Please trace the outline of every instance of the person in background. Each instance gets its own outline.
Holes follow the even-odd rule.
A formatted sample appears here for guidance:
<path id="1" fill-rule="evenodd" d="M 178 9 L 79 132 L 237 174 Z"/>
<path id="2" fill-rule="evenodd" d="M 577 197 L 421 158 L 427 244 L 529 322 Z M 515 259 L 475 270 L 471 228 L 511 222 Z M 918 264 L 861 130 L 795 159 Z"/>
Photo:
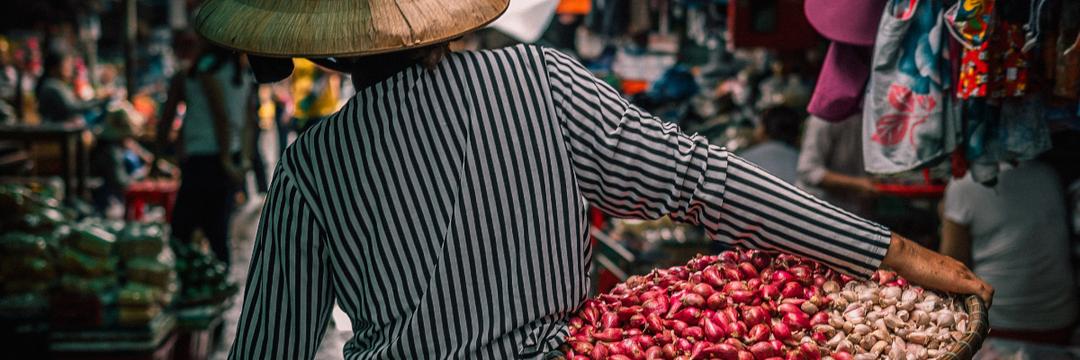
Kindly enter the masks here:
<path id="1" fill-rule="evenodd" d="M 75 73 L 74 60 L 66 50 L 54 48 L 46 52 L 43 59 L 43 66 L 44 72 L 35 89 L 35 93 L 38 103 L 38 110 L 43 121 L 55 123 L 85 123 L 83 112 L 103 106 L 107 103 L 110 94 L 105 92 L 99 93 L 98 97 L 92 100 L 84 101 L 77 97 L 71 84 Z"/>
<path id="2" fill-rule="evenodd" d="M 850 118 L 836 123 L 831 123 L 812 115 L 807 122 L 797 167 L 799 185 L 827 201 L 844 209 L 869 218 L 873 213 L 877 192 L 872 179 L 865 171 L 863 160 L 861 127 L 862 123 L 857 119 Z"/>
<path id="3" fill-rule="evenodd" d="M 109 108 L 97 134 L 97 140 L 90 154 L 90 169 L 103 180 L 103 185 L 93 191 L 93 202 L 96 210 L 101 214 L 105 214 L 111 204 L 115 201 L 123 201 L 124 191 L 131 183 L 135 177 L 125 164 L 129 146 L 128 142 L 137 136 L 138 124 L 143 122 L 140 116 L 130 105 L 123 103 L 117 103 Z"/>
<path id="4" fill-rule="evenodd" d="M 801 116 L 791 108 L 781 106 L 766 108 L 761 114 L 755 128 L 754 137 L 755 144 L 740 154 L 745 159 L 756 164 L 770 173 L 791 184 L 795 184 L 797 177 L 797 167 L 799 155 L 797 147 L 801 124 Z"/>
<path id="5" fill-rule="evenodd" d="M 291 98 L 294 102 L 292 110 L 292 118 L 290 123 L 280 123 L 278 129 L 279 150 L 283 153 L 288 143 L 288 137 L 291 132 L 303 133 L 307 129 L 337 111 L 339 103 L 341 80 L 339 74 L 325 70 L 309 60 L 297 57 L 294 61 L 294 71 L 290 82 Z"/>
<path id="6" fill-rule="evenodd" d="M 973 181 L 970 173 L 962 178 L 954 180 L 947 186 L 944 200 L 940 252 L 965 263 L 997 290 L 993 306 L 989 310 L 989 318 L 993 326 L 990 337 L 1063 345 L 1067 344 L 1077 317 L 1078 300 L 1074 288 L 1064 191 L 1055 171 L 1043 162 L 1028 161 L 1011 168 L 1004 165 L 995 187 L 987 187 Z"/>
<path id="7" fill-rule="evenodd" d="M 183 116 L 179 139 L 179 155 L 181 175 L 181 183 L 173 213 L 172 228 L 173 234 L 182 241 L 191 241 L 195 230 L 201 229 L 218 259 L 230 265 L 229 225 L 238 188 L 243 182 L 245 164 L 250 157 L 243 153 L 249 148 L 245 135 L 251 132 L 243 128 L 253 123 L 247 117 L 253 115 L 248 106 L 253 81 L 241 58 L 227 50 L 207 44 L 186 71 L 178 72 L 172 81 L 162 119 L 173 119 L 180 101 L 186 102 L 186 111 Z M 159 155 L 168 135 L 168 121 L 160 121 L 158 133 Z"/>
<path id="8" fill-rule="evenodd" d="M 0 36 L 0 123 L 13 123 L 19 121 L 21 116 L 20 111 L 22 104 L 21 90 L 23 74 L 15 63 L 12 52 L 12 46 L 10 42 L 7 38 Z"/>

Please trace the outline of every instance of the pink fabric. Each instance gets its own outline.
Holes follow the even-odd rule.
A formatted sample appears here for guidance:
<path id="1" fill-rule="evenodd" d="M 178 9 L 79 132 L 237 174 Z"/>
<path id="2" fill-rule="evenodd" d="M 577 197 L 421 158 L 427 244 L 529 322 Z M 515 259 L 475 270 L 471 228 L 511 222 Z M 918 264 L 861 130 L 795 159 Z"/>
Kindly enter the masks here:
<path id="1" fill-rule="evenodd" d="M 860 111 L 864 89 L 870 73 L 871 48 L 834 42 L 830 46 L 827 53 L 812 96 L 807 109 L 810 114 L 831 122 L 838 122 L 849 118 L 854 114 Z"/>

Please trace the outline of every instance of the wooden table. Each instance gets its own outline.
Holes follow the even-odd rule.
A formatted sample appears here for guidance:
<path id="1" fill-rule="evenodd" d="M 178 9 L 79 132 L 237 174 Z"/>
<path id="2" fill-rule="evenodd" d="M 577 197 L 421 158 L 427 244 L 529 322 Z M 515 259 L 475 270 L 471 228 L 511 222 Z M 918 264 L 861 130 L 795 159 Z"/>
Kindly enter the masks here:
<path id="1" fill-rule="evenodd" d="M 82 133 L 88 129 L 83 125 L 45 123 L 47 124 L 31 125 L 20 124 L 10 125 L 0 125 L 0 140 L 17 141 L 29 145 L 35 143 L 53 143 L 58 144 L 61 150 L 61 160 L 63 164 L 61 173 L 65 186 L 64 193 L 66 201 L 76 198 L 86 196 L 86 188 L 89 162 L 88 153 L 81 141 Z"/>

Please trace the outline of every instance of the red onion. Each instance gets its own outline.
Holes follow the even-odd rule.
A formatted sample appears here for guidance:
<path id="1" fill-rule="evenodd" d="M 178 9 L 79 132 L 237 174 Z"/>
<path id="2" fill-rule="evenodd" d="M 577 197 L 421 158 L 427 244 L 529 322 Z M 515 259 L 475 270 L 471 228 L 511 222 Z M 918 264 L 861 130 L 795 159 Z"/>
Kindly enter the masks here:
<path id="1" fill-rule="evenodd" d="M 662 348 L 658 346 L 651 346 L 645 350 L 644 355 L 646 360 L 658 360 L 663 359 Z"/>
<path id="2" fill-rule="evenodd" d="M 677 333 L 681 333 L 685 328 L 689 326 L 686 322 L 680 320 L 676 320 L 672 319 L 673 320 L 666 320 L 665 323 L 666 327 L 673 330 Z"/>
<path id="3" fill-rule="evenodd" d="M 726 330 L 724 326 L 720 324 L 715 323 L 711 318 L 706 317 L 701 320 L 702 328 L 704 332 L 705 338 L 711 341 L 721 341 L 725 335 Z"/>
<path id="4" fill-rule="evenodd" d="M 813 281 L 812 277 L 812 273 L 808 266 L 800 265 L 788 268 L 788 270 L 791 274 L 795 276 L 796 280 L 804 284 L 811 284 Z"/>
<path id="5" fill-rule="evenodd" d="M 748 289 L 748 290 L 755 291 L 759 289 L 763 285 L 763 281 L 759 278 L 755 277 L 750 279 L 746 281 L 746 285 Z"/>
<path id="6" fill-rule="evenodd" d="M 762 323 L 766 321 L 770 318 L 769 314 L 770 313 L 760 306 L 748 306 L 743 308 L 742 315 L 743 320 L 747 323 L 748 326 L 753 326 Z"/>
<path id="7" fill-rule="evenodd" d="M 790 298 L 801 297 L 805 295 L 803 288 L 798 282 L 787 282 L 781 290 L 781 295 L 786 298 Z"/>
<path id="8" fill-rule="evenodd" d="M 632 358 L 622 354 L 614 354 L 616 355 L 612 355 L 606 359 L 610 360 L 633 360 Z"/>
<path id="9" fill-rule="evenodd" d="M 821 358 L 820 352 L 818 347 L 815 343 L 811 342 L 802 342 L 799 347 L 799 351 L 804 358 L 810 360 L 820 360 Z"/>
<path id="10" fill-rule="evenodd" d="M 605 312 L 601 317 L 600 323 L 600 327 L 604 329 L 613 328 L 619 326 L 619 317 L 617 313 L 613 312 Z"/>
<path id="11" fill-rule="evenodd" d="M 747 342 L 755 343 L 761 341 L 768 340 L 769 336 L 771 332 L 769 326 L 765 324 L 757 324 L 750 329 L 747 334 L 746 338 Z"/>
<path id="12" fill-rule="evenodd" d="M 663 353 L 664 358 L 669 359 L 671 359 L 677 356 L 677 351 L 674 344 L 669 343 L 661 347 L 662 355 Z"/>
<path id="13" fill-rule="evenodd" d="M 678 351 L 687 352 L 691 351 L 693 346 L 691 342 L 689 340 L 682 338 L 676 339 L 675 346 L 675 347 Z"/>
<path id="14" fill-rule="evenodd" d="M 740 255 L 733 251 L 727 250 L 729 251 L 724 251 L 719 254 L 721 261 L 728 263 L 736 263 L 739 261 Z"/>
<path id="15" fill-rule="evenodd" d="M 703 278 L 705 282 L 714 286 L 722 286 L 727 282 L 723 278 L 719 269 L 715 266 L 710 266 L 702 271 Z"/>
<path id="16" fill-rule="evenodd" d="M 803 312 L 799 306 L 789 303 L 783 303 L 777 306 L 777 311 L 783 314 L 790 313 L 794 312 L 803 313 Z"/>
<path id="17" fill-rule="evenodd" d="M 808 315 L 800 311 L 796 312 L 792 312 L 784 313 L 781 321 L 794 329 L 799 330 L 811 327 Z"/>
<path id="18" fill-rule="evenodd" d="M 774 356 L 779 353 L 773 347 L 772 345 L 767 342 L 757 342 L 750 346 L 749 350 L 753 355 L 757 359 L 765 359 Z"/>
<path id="19" fill-rule="evenodd" d="M 692 339 L 704 339 L 705 337 L 704 331 L 701 327 L 695 326 L 691 326 L 684 329 L 679 335 L 685 338 Z"/>
<path id="20" fill-rule="evenodd" d="M 614 328 L 609 328 L 596 332 L 592 334 L 593 338 L 602 341 L 613 342 L 621 340 L 623 336 L 622 329 Z"/>
<path id="21" fill-rule="evenodd" d="M 796 280 L 796 277 L 791 273 L 787 271 L 783 270 L 778 270 L 772 273 L 771 284 L 776 284 L 781 286 L 789 282 Z"/>
<path id="22" fill-rule="evenodd" d="M 712 357 L 715 357 L 726 360 L 738 360 L 738 349 L 729 344 L 723 343 L 721 344 L 715 344 L 702 350 L 702 354 Z M 693 354 L 691 358 L 696 358 Z"/>
<path id="23" fill-rule="evenodd" d="M 755 293 L 751 291 L 743 290 L 737 290 L 739 291 L 734 291 L 729 294 L 729 298 L 736 303 L 740 303 L 744 304 L 752 302 L 755 297 Z"/>
<path id="24" fill-rule="evenodd" d="M 771 328 L 773 335 L 775 339 L 783 341 L 791 338 L 792 332 L 790 326 L 782 322 L 775 322 Z"/>
<path id="25" fill-rule="evenodd" d="M 704 283 L 699 283 L 694 285 L 691 291 L 699 295 L 704 298 L 711 296 L 715 291 L 713 287 L 708 284 Z"/>
<path id="26" fill-rule="evenodd" d="M 697 293 L 688 293 L 682 296 L 680 300 L 684 306 L 688 306 L 695 307 L 699 307 L 705 304 L 705 298 L 701 295 Z"/>
<path id="27" fill-rule="evenodd" d="M 653 313 L 645 316 L 645 320 L 646 328 L 652 331 L 657 332 L 661 332 L 665 327 L 662 319 L 655 313 Z"/>
<path id="28" fill-rule="evenodd" d="M 745 322 L 737 321 L 728 325 L 728 331 L 732 338 L 740 338 L 744 336 L 744 335 L 748 333 L 748 328 Z"/>
<path id="29" fill-rule="evenodd" d="M 645 325 L 646 323 L 646 318 L 644 315 L 640 314 L 633 314 L 628 320 L 627 325 L 633 327 L 640 327 Z"/>
<path id="30" fill-rule="evenodd" d="M 706 299 L 706 306 L 711 309 L 720 309 L 726 305 L 726 297 L 720 292 L 715 292 Z"/>
<path id="31" fill-rule="evenodd" d="M 811 317 L 810 322 L 811 326 L 823 324 L 829 324 L 829 317 L 828 313 L 824 311 L 820 311 Z"/>
<path id="32" fill-rule="evenodd" d="M 643 348 L 648 348 L 654 346 L 656 344 L 652 336 L 641 334 L 642 335 L 637 335 L 632 338 L 637 343 Z"/>
<path id="33" fill-rule="evenodd" d="M 853 356 L 851 354 L 847 352 L 839 351 L 840 352 L 835 352 L 831 354 L 831 357 L 835 360 L 853 360 Z"/>
<path id="34" fill-rule="evenodd" d="M 602 359 L 607 358 L 610 352 L 609 351 L 608 346 L 602 343 L 598 343 L 593 346 L 592 351 L 588 354 L 594 359 Z"/>
<path id="35" fill-rule="evenodd" d="M 739 263 L 738 268 L 741 273 L 743 278 L 746 279 L 757 278 L 759 275 L 758 269 L 755 266 L 748 262 Z"/>
<path id="36" fill-rule="evenodd" d="M 675 314 L 674 318 L 685 322 L 692 325 L 697 323 L 702 314 L 701 310 L 693 307 L 689 307 L 682 310 Z"/>
<path id="37" fill-rule="evenodd" d="M 781 290 L 779 286 L 775 284 L 767 284 L 762 286 L 761 291 L 763 297 L 767 299 L 775 299 L 779 298 L 781 294 L 780 291 Z"/>
<path id="38" fill-rule="evenodd" d="M 755 360 L 754 356 L 751 352 L 747 351 L 739 351 L 738 353 L 737 360 Z"/>

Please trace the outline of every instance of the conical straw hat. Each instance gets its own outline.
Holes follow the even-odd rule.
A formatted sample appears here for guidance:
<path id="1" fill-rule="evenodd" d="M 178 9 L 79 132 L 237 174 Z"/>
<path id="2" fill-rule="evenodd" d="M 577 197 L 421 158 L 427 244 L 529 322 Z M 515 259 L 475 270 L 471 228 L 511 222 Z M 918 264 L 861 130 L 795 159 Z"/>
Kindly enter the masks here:
<path id="1" fill-rule="evenodd" d="M 452 39 L 464 33 L 482 27 L 499 17 L 507 7 L 510 0 L 206 0 L 196 12 L 194 24 L 197 31 L 213 43 L 251 54 L 274 57 L 338 57 L 376 54 L 412 48 Z"/>

